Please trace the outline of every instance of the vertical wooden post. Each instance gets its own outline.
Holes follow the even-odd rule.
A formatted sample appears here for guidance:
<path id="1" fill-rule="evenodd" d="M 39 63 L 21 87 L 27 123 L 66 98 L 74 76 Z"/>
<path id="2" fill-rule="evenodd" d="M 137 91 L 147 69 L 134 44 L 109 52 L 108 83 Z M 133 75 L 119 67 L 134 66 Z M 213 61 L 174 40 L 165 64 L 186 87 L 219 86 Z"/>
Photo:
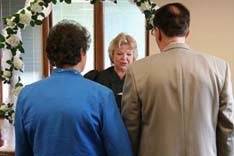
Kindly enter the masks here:
<path id="1" fill-rule="evenodd" d="M 150 31 L 146 29 L 145 32 L 145 56 L 149 56 L 149 41 L 150 33 L 149 35 Z"/>
<path id="2" fill-rule="evenodd" d="M 103 3 L 100 1 L 94 5 L 94 46 L 95 68 L 97 70 L 103 70 L 104 66 L 104 26 L 103 7 Z"/>
<path id="3" fill-rule="evenodd" d="M 42 30 L 42 38 L 43 54 L 43 76 L 47 77 L 48 75 L 49 77 L 50 71 L 50 66 L 49 61 L 46 55 L 46 42 L 49 31 L 52 25 L 52 10 L 50 14 L 47 18 L 46 17 L 43 21 L 42 28 L 43 32 Z"/>

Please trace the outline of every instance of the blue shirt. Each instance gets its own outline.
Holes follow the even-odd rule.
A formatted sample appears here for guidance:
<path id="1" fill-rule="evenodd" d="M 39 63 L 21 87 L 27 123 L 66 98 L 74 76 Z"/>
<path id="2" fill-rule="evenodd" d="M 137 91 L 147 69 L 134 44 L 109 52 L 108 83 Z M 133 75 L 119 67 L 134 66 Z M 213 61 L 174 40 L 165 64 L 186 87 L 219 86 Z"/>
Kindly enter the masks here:
<path id="1" fill-rule="evenodd" d="M 27 86 L 21 91 L 17 101 L 15 119 L 16 147 L 16 156 L 132 156 L 131 147 L 127 132 L 125 128 L 118 110 L 112 91 L 107 88 L 89 80 L 83 78 L 80 73 L 71 69 L 57 69 L 50 77 Z"/>

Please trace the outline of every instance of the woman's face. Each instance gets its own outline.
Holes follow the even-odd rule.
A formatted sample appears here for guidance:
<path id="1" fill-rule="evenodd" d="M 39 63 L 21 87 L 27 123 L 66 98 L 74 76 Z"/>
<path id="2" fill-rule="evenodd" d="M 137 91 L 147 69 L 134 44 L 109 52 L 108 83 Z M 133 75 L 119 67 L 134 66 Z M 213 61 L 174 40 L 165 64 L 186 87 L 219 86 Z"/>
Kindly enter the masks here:
<path id="1" fill-rule="evenodd" d="M 115 49 L 113 56 L 113 63 L 115 67 L 117 70 L 126 71 L 129 64 L 133 63 L 134 59 L 133 50 L 129 45 L 123 45 L 119 47 L 120 48 Z"/>

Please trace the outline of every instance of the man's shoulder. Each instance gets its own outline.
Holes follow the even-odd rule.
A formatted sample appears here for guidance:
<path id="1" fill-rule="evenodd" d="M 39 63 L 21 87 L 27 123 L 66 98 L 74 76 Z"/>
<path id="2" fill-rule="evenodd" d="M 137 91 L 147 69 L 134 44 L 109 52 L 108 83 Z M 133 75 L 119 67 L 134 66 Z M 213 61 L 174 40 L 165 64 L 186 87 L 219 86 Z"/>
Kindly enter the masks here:
<path id="1" fill-rule="evenodd" d="M 218 57 L 210 54 L 208 53 L 198 51 L 190 49 L 189 52 L 189 53 L 194 59 L 198 58 L 196 59 L 204 59 L 208 61 L 208 62 L 212 62 L 218 64 L 223 64 L 223 65 L 227 63 L 224 59 Z M 168 53 L 160 53 L 154 54 L 150 56 L 148 56 L 139 60 L 138 60 L 132 65 L 133 67 L 144 66 L 150 65 L 153 62 L 157 63 L 156 62 L 160 63 L 160 60 L 164 60 L 170 52 L 166 52 Z"/>
<path id="2" fill-rule="evenodd" d="M 151 63 L 157 61 L 157 59 L 160 59 L 160 54 L 153 54 L 155 55 L 147 56 L 144 58 L 140 59 L 136 61 L 132 64 L 128 67 L 130 68 L 147 68 L 153 64 Z"/>
<path id="3" fill-rule="evenodd" d="M 129 67 L 129 71 L 135 73 L 142 75 L 142 74 L 146 74 L 149 72 L 158 71 L 162 72 L 163 67 L 173 68 L 174 65 L 180 63 L 181 61 L 185 63 L 184 64 L 188 63 L 191 65 L 209 68 L 213 70 L 214 72 L 218 72 L 219 74 L 223 74 L 223 70 L 225 73 L 227 66 L 227 62 L 223 59 L 216 56 L 211 55 L 207 53 L 202 52 L 193 50 L 187 50 L 189 51 L 184 51 L 181 53 L 173 54 L 170 52 L 155 54 L 144 58 L 137 61 L 131 65 Z"/>
<path id="4" fill-rule="evenodd" d="M 202 58 L 206 60 L 210 65 L 215 66 L 223 67 L 226 66 L 227 62 L 223 59 L 216 56 L 212 55 L 208 53 L 197 51 L 193 51 L 193 54 L 197 56 L 198 58 Z"/>
<path id="5" fill-rule="evenodd" d="M 25 97 L 31 96 L 34 92 L 39 90 L 41 88 L 41 84 L 43 84 L 45 80 L 46 79 L 42 79 L 42 80 L 37 81 L 30 84 L 28 84 L 24 86 L 23 87 L 20 92 L 18 96 L 19 97 L 22 99 L 27 98 Z M 37 95 L 38 97 L 40 96 L 38 95 Z"/>

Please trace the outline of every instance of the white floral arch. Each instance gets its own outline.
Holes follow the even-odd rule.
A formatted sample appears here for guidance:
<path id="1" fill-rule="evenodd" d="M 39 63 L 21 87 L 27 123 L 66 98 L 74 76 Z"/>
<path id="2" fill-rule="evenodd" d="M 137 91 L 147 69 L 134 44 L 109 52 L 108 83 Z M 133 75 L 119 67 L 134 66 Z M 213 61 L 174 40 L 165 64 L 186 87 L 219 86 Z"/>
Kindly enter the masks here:
<path id="1" fill-rule="evenodd" d="M 23 61 L 21 55 L 24 51 L 20 30 L 25 28 L 29 26 L 41 25 L 43 20 L 50 14 L 51 10 L 51 5 L 56 3 L 63 2 L 70 4 L 72 0 L 26 0 L 25 6 L 16 13 L 8 17 L 4 18 L 5 27 L 0 35 L 0 49 L 2 49 L 1 68 L 0 73 L 0 77 L 4 85 L 10 85 L 11 87 L 9 101 L 2 103 L 0 107 L 0 118 L 4 118 L 8 119 L 11 124 L 13 120 L 14 108 L 14 103 L 17 96 L 19 92 L 23 86 L 20 76 L 18 76 L 17 72 L 23 72 Z M 145 15 L 147 24 L 146 23 L 146 28 L 149 30 L 153 28 L 152 24 L 152 20 L 155 14 L 153 14 L 158 7 L 156 4 L 151 2 L 151 0 L 128 0 L 137 5 L 144 15 Z M 86 0 L 93 4 L 100 1 L 106 1 L 104 0 Z M 108 0 L 116 3 L 117 3 L 117 0 Z M 17 81 L 13 80 L 13 77 L 17 77 Z"/>

